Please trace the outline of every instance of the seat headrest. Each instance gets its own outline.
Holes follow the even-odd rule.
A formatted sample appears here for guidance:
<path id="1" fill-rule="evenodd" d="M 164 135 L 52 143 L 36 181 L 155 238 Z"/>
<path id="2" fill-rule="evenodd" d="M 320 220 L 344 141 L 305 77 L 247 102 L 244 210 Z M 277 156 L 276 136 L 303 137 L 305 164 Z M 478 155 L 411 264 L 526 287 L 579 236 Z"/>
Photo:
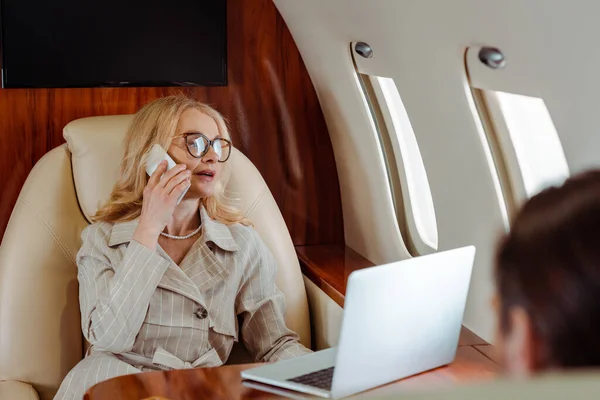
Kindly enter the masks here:
<path id="1" fill-rule="evenodd" d="M 75 120 L 65 126 L 63 133 L 72 157 L 73 176 L 77 195 L 81 209 L 88 221 L 97 211 L 101 203 L 107 200 L 119 176 L 120 164 L 124 151 L 123 141 L 128 128 L 133 119 L 133 115 L 119 115 L 117 116 L 109 116 L 91 117 Z"/>

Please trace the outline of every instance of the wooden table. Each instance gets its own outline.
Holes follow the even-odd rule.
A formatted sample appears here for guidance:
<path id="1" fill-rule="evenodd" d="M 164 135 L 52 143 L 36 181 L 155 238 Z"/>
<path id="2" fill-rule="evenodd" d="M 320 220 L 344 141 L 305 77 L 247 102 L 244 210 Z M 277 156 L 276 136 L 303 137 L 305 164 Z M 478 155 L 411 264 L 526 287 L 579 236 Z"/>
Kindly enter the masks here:
<path id="1" fill-rule="evenodd" d="M 161 400 L 166 399 L 173 400 L 204 399 L 208 400 L 267 399 L 278 399 L 285 398 L 245 386 L 241 381 L 240 372 L 255 365 L 236 365 L 213 368 L 205 368 L 134 374 L 110 379 L 91 388 L 85 396 L 85 400 L 137 400 L 144 399 Z M 361 397 L 382 396 L 423 389 L 430 389 L 491 379 L 499 373 L 499 365 L 484 354 L 492 348 L 468 330 L 463 329 L 455 361 L 450 365 L 407 378 L 372 390 L 359 396 Z"/>

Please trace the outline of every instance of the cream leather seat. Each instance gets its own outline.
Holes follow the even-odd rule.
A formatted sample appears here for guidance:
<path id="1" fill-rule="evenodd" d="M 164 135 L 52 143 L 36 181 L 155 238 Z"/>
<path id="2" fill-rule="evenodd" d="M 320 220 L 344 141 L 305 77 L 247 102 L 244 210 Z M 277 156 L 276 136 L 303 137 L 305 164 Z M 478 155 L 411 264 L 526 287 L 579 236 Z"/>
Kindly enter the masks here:
<path id="1" fill-rule="evenodd" d="M 80 233 L 96 210 L 100 201 L 107 198 L 119 174 L 119 163 L 123 153 L 122 140 L 133 116 L 117 116 L 84 118 L 72 122 L 65 127 L 64 134 L 67 143 L 50 151 L 35 166 L 29 175 L 13 211 L 0 248 L 0 382 L 0 399 L 51 399 L 68 371 L 82 358 L 85 344 L 81 332 L 75 257 L 81 244 Z M 276 203 L 259 172 L 249 160 L 238 151 L 234 151 L 229 161 L 234 172 L 228 188 L 231 194 L 240 199 L 240 205 L 273 253 L 279 265 L 277 284 L 286 296 L 287 308 L 286 321 L 289 327 L 299 333 L 303 345 L 310 346 L 310 327 L 306 294 L 302 276 L 291 238 Z M 237 349 L 232 359 L 243 358 L 243 349 Z"/>

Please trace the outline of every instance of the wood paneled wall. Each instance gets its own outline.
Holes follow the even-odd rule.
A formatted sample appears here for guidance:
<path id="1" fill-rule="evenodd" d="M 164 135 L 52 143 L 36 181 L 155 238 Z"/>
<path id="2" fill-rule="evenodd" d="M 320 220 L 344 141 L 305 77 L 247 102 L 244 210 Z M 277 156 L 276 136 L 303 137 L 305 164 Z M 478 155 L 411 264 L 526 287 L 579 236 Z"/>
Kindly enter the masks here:
<path id="1" fill-rule="evenodd" d="M 0 236 L 4 233 L 5 228 L 19 192 L 31 168 L 46 152 L 63 143 L 62 129 L 69 121 L 86 116 L 133 113 L 145 102 L 165 95 L 182 92 L 214 106 L 229 119 L 235 145 L 253 161 L 265 179 L 281 209 L 295 245 L 343 243 L 343 228 L 339 186 L 330 139 L 313 86 L 294 42 L 284 22 L 271 0 L 228 0 L 228 87 L 192 88 L 26 89 L 0 89 L 0 179 L 2 190 L 0 201 Z"/>

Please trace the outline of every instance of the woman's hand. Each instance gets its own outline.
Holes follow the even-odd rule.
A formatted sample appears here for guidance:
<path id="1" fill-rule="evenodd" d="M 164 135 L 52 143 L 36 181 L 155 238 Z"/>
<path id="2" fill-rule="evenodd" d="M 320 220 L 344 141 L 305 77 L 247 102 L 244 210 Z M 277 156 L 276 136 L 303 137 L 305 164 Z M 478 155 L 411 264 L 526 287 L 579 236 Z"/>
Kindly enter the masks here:
<path id="1" fill-rule="evenodd" d="M 159 235 L 164 229 L 171 218 L 178 198 L 190 184 L 191 171 L 187 170 L 185 165 L 181 164 L 167 171 L 167 161 L 162 161 L 151 176 L 143 192 L 143 204 L 139 224 L 133 236 L 134 239 L 150 249 L 155 250 Z"/>

